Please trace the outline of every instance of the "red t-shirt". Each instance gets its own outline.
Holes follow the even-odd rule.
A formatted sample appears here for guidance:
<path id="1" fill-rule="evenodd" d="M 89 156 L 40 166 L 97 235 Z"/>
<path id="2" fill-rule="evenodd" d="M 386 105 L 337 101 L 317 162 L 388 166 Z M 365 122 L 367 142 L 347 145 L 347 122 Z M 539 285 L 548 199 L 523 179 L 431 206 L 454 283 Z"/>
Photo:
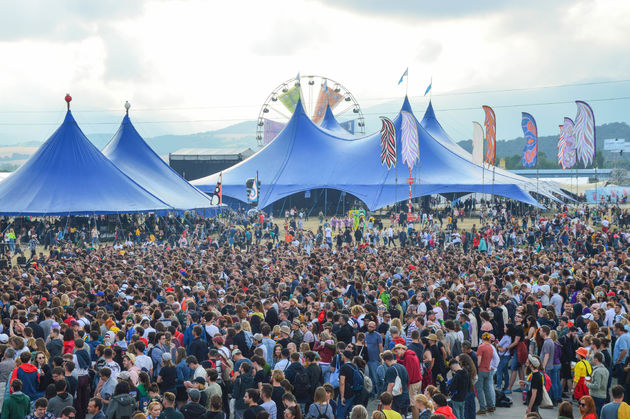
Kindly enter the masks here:
<path id="1" fill-rule="evenodd" d="M 403 356 L 403 358 L 398 360 L 398 363 L 404 366 L 408 373 L 409 379 L 409 384 L 414 384 L 421 381 L 422 377 L 421 369 L 419 360 L 416 354 L 413 350 L 407 349 Z"/>
<path id="2" fill-rule="evenodd" d="M 493 356 L 493 349 L 489 343 L 482 343 L 478 348 L 477 352 L 478 362 L 478 370 L 482 372 L 490 372 L 490 364 L 492 360 Z"/>

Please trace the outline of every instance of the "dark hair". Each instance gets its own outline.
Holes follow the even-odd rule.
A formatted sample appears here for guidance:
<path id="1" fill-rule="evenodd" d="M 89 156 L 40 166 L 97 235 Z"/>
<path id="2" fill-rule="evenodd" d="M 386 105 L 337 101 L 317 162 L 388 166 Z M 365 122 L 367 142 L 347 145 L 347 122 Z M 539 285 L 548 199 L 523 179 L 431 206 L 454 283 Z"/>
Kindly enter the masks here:
<path id="1" fill-rule="evenodd" d="M 216 394 L 210 398 L 210 406 L 212 410 L 217 411 L 221 411 L 222 407 L 222 397 Z"/>
<path id="2" fill-rule="evenodd" d="M 21 391 L 22 387 L 22 381 L 19 379 L 14 379 L 12 383 L 11 381 L 11 389 L 15 392 Z"/>
<path id="3" fill-rule="evenodd" d="M 257 401 L 259 398 L 259 393 L 257 389 L 256 389 L 251 388 L 246 390 L 246 393 L 250 399 Z"/>
<path id="4" fill-rule="evenodd" d="M 391 393 L 387 392 L 383 392 L 379 397 L 380 402 L 384 405 L 390 405 L 393 401 L 393 397 Z"/>
<path id="5" fill-rule="evenodd" d="M 267 383 L 263 383 L 261 387 L 261 396 L 263 395 L 268 398 L 271 398 L 273 392 L 273 388 L 271 384 Z"/>
<path id="6" fill-rule="evenodd" d="M 192 355 L 191 355 L 186 358 L 186 364 L 191 364 L 189 363 L 198 364 L 198 360 L 196 356 Z"/>
<path id="7" fill-rule="evenodd" d="M 603 363 L 604 359 L 604 357 L 602 353 L 600 352 L 595 352 L 593 356 L 599 363 Z"/>
<path id="8" fill-rule="evenodd" d="M 558 416 L 563 416 L 570 419 L 573 419 L 573 408 L 572 403 L 567 401 L 563 401 L 559 406 L 558 412 Z"/>
<path id="9" fill-rule="evenodd" d="M 116 386 L 114 395 L 125 394 L 129 393 L 129 384 L 125 381 L 120 381 Z"/>
<path id="10" fill-rule="evenodd" d="M 89 400 L 92 402 L 93 402 L 96 407 L 100 410 L 101 410 L 103 405 L 102 401 L 98 398 L 93 398 Z"/>
<path id="11" fill-rule="evenodd" d="M 611 390 L 613 399 L 614 398 L 617 399 L 624 397 L 624 392 L 625 394 L 624 387 L 621 385 L 614 385 Z"/>
<path id="12" fill-rule="evenodd" d="M 54 383 L 55 385 L 55 391 L 58 392 L 63 392 L 66 390 L 67 386 L 66 380 L 64 379 L 60 380 L 58 380 Z"/>
<path id="13" fill-rule="evenodd" d="M 71 406 L 66 406 L 61 412 L 61 416 L 68 416 L 71 414 L 75 414 L 75 416 L 77 412 L 75 408 Z"/>
<path id="14" fill-rule="evenodd" d="M 443 394 L 439 393 L 435 393 L 432 398 L 438 407 L 443 407 L 447 405 L 447 401 L 446 397 Z"/>
<path id="15" fill-rule="evenodd" d="M 46 398 L 42 397 L 36 400 L 34 405 L 35 409 L 40 408 L 40 407 L 47 408 L 48 406 L 48 401 Z"/>

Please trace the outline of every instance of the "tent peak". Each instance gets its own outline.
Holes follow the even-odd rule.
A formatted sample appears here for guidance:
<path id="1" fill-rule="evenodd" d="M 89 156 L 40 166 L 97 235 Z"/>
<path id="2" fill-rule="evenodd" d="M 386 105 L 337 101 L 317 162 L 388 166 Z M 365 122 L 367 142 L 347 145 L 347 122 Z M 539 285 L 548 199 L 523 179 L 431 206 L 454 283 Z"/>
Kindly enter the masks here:
<path id="1" fill-rule="evenodd" d="M 430 100 L 423 119 L 430 118 L 435 118 L 435 113 L 432 104 L 431 100 Z"/>
<path id="2" fill-rule="evenodd" d="M 69 93 L 66 93 L 66 95 L 64 99 L 66 101 L 67 105 L 67 109 L 69 112 L 70 108 L 70 103 L 72 99 L 72 98 Z"/>
<path id="3" fill-rule="evenodd" d="M 413 112 L 407 95 L 405 95 L 403 103 L 401 109 L 401 111 L 406 111 L 412 114 L 413 114 Z"/>
<path id="4" fill-rule="evenodd" d="M 128 115 L 130 107 L 132 106 L 130 104 L 127 100 L 124 105 L 126 112 L 127 116 Z"/>

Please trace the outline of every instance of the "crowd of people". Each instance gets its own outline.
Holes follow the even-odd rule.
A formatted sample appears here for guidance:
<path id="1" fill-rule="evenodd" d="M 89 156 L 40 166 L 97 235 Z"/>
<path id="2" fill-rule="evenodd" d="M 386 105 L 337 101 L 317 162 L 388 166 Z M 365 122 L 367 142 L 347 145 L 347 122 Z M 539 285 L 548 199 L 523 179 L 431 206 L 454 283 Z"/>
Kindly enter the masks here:
<path id="1" fill-rule="evenodd" d="M 560 208 L 551 215 L 512 213 L 506 203 L 483 208 L 471 227 L 462 229 L 462 208 L 447 208 L 438 216 L 422 213 L 413 221 L 392 215 L 391 220 L 367 218 L 353 224 L 320 218 L 312 232 L 305 227 L 302 212 L 296 211 L 280 222 L 262 214 L 237 213 L 211 219 L 142 217 L 117 219 L 108 242 L 98 227 L 107 219 L 5 220 L 3 225 L 10 252 L 19 254 L 21 244 L 43 237 L 26 262 L 0 267 L 0 279 L 5 284 L 0 299 L 0 419 L 28 418 L 149 419 L 201 418 L 218 419 L 389 419 L 470 418 L 494 414 L 523 403 L 528 417 L 537 418 L 544 407 L 566 418 L 594 418 L 630 417 L 630 346 L 629 319 L 630 231 L 625 230 L 626 211 L 613 206 Z"/>

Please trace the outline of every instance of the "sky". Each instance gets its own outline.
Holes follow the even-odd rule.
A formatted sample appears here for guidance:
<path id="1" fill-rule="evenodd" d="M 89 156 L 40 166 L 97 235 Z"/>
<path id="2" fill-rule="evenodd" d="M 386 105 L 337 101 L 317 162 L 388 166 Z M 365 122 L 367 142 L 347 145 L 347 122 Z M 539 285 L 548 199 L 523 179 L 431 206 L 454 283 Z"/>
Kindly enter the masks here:
<path id="1" fill-rule="evenodd" d="M 73 96 L 72 111 L 86 133 L 114 133 L 124 112 L 123 103 L 129 99 L 134 123 L 145 136 L 201 132 L 256 118 L 269 91 L 296 74 L 320 74 L 341 82 L 353 93 L 364 110 L 389 103 L 399 107 L 406 90 L 420 116 L 428 100 L 422 95 L 432 79 L 432 99 L 439 119 L 456 140 L 470 138 L 472 119 L 483 120 L 482 105 L 496 106 L 498 139 L 518 136 L 521 110 L 537 116 L 540 135 L 556 134 L 563 116 L 575 115 L 574 99 L 592 100 L 597 122 L 630 121 L 630 24 L 630 2 L 615 0 L 448 1 L 400 0 L 389 2 L 374 0 L 298 0 L 252 1 L 152 0 L 87 2 L 83 0 L 21 0 L 4 7 L 0 19 L 0 55 L 3 59 L 0 80 L 0 144 L 42 141 L 61 123 L 65 109 L 64 97 L 67 91 Z M 409 68 L 408 83 L 397 84 L 405 68 Z M 368 119 L 378 121 L 378 115 L 367 114 Z"/>

